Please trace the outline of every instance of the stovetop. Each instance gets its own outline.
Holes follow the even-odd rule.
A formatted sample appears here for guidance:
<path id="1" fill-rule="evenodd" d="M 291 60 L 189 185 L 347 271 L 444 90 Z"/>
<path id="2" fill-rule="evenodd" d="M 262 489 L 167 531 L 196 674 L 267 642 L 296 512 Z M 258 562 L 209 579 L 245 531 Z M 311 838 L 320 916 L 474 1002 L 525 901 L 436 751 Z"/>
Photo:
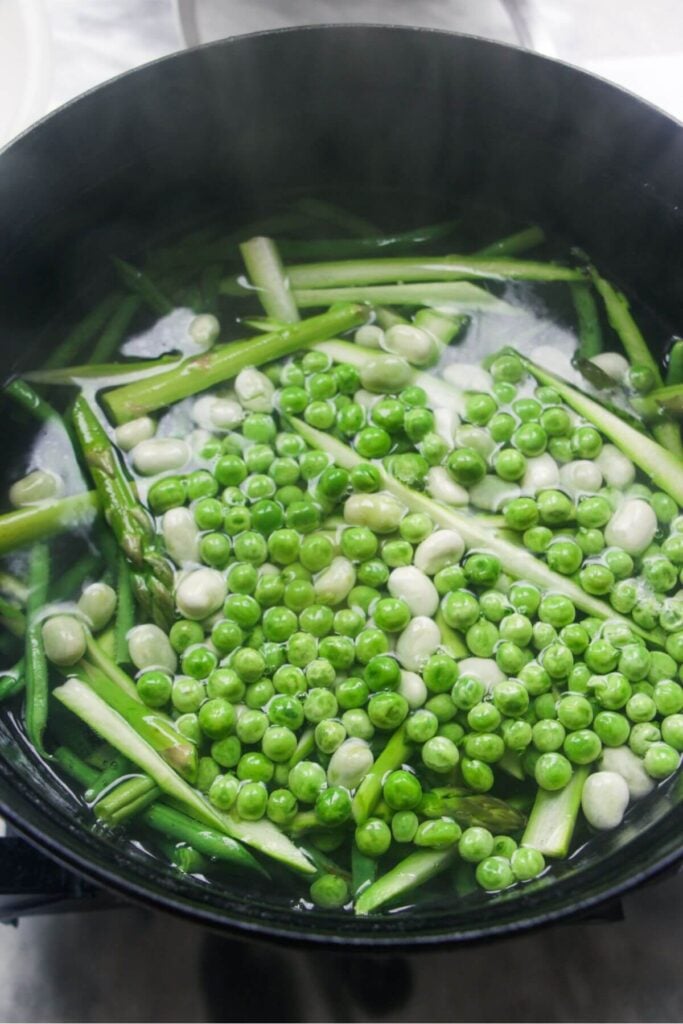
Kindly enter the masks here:
<path id="1" fill-rule="evenodd" d="M 356 957 L 283 948 L 218 937 L 166 916 L 119 905 L 114 898 L 52 864 L 14 838 L 0 841 L 0 891 L 0 919 L 20 921 L 19 928 L 0 928 L 0 1020 L 350 1020 L 642 1020 L 677 1021 L 683 1018 L 679 957 L 683 881 L 674 877 L 648 886 L 605 909 L 603 920 L 582 921 L 487 945 L 404 957 Z M 683 119 L 683 7 L 678 0 L 653 0 L 647 5 L 609 0 L 446 0 L 253 0 L 4 0 L 0 4 L 0 144 L 48 111 L 96 84 L 149 60 L 222 35 L 312 20 L 338 20 L 395 21 L 463 30 L 530 45 L 615 80 Z M 21 65 L 9 103 L 1 75 L 10 73 L 2 41 Z"/>

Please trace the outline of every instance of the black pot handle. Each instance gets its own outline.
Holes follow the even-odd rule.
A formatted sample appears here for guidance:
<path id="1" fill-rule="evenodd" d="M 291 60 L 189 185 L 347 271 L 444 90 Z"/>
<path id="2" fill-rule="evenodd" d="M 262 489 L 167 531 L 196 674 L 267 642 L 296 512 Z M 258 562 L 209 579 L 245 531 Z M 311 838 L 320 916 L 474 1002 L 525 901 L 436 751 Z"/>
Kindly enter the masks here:
<path id="1" fill-rule="evenodd" d="M 8 828 L 6 837 L 0 838 L 0 923 L 16 924 L 19 917 L 35 914 L 66 912 L 70 910 L 103 909 L 117 905 L 115 898 L 110 894 L 90 884 L 67 870 Z"/>

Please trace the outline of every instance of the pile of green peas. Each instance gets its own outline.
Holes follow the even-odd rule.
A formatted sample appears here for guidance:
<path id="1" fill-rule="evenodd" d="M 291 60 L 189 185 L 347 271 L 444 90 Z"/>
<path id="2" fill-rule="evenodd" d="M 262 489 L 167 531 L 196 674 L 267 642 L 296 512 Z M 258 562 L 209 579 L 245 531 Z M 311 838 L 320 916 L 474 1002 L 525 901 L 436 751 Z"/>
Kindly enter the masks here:
<path id="1" fill-rule="evenodd" d="M 366 857 L 394 859 L 409 847 L 453 850 L 475 867 L 476 883 L 490 892 L 536 877 L 546 868 L 541 853 L 477 826 L 464 827 L 447 814 L 434 818 L 424 813 L 424 794 L 444 783 L 490 794 L 502 778 L 554 792 L 563 789 L 578 765 L 597 765 L 604 748 L 628 745 L 654 780 L 675 772 L 683 749 L 683 604 L 671 594 L 683 567 L 683 518 L 665 495 L 634 484 L 631 492 L 652 502 L 661 533 L 640 559 L 605 544 L 602 530 L 614 511 L 617 497 L 607 488 L 576 498 L 555 487 L 509 501 L 503 511 L 506 525 L 556 572 L 576 579 L 588 593 L 604 596 L 644 628 L 660 627 L 667 631 L 666 651 L 651 651 L 632 629 L 581 616 L 563 593 L 543 593 L 530 583 L 507 581 L 495 556 L 478 551 L 440 569 L 433 577 L 444 622 L 461 638 L 470 656 L 488 662 L 488 675 L 467 672 L 443 647 L 428 657 L 419 672 L 425 692 L 420 700 L 405 695 L 393 643 L 413 617 L 407 603 L 387 590 L 392 569 L 413 565 L 417 546 L 435 530 L 429 515 L 409 513 L 389 532 L 344 525 L 337 516 L 349 494 L 373 494 L 382 488 L 376 461 L 409 486 L 422 489 L 431 466 L 444 465 L 456 483 L 469 489 L 491 474 L 508 484 L 523 480 L 530 459 L 548 452 L 558 464 L 598 457 L 603 442 L 596 429 L 573 419 L 555 391 L 537 387 L 531 397 L 520 359 L 504 354 L 491 362 L 492 392 L 466 395 L 464 422 L 472 444 L 448 445 L 438 433 L 426 390 L 411 385 L 364 400 L 358 371 L 349 364 L 332 365 L 327 354 L 313 351 L 268 371 L 276 388 L 274 413 L 247 412 L 239 430 L 207 440 L 201 455 L 207 467 L 158 479 L 149 489 L 147 503 L 155 516 L 187 506 L 197 527 L 199 562 L 224 574 L 228 592 L 221 609 L 200 622 L 180 617 L 170 629 L 169 642 L 179 661 L 177 674 L 151 667 L 139 673 L 138 694 L 149 707 L 170 710 L 178 729 L 201 750 L 197 786 L 217 808 L 250 820 L 268 819 L 285 830 L 295 830 L 299 815 L 313 812 L 312 841 L 329 853 L 351 840 Z M 383 778 L 381 799 L 370 819 L 355 827 L 352 808 L 353 788 L 337 781 L 336 765 L 350 740 L 365 743 L 375 760 L 399 727 L 413 751 L 412 760 Z M 287 429 L 286 416 L 294 416 L 351 444 L 364 461 L 350 471 L 335 465 L 327 453 L 310 449 L 299 435 Z M 353 585 L 335 598 L 321 598 L 315 584 L 339 556 L 353 565 Z M 350 898 L 347 883 L 337 875 L 323 874 L 311 885 L 312 900 L 322 906 L 344 906 Z"/>

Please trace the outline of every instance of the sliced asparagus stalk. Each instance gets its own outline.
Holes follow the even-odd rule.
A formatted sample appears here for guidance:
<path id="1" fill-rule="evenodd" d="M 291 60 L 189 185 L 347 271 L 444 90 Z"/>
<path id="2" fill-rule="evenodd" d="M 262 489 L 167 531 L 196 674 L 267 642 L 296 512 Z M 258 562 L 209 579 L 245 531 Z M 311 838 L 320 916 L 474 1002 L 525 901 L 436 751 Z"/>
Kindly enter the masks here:
<path id="1" fill-rule="evenodd" d="M 42 636 L 42 623 L 39 614 L 47 600 L 50 571 L 50 559 L 48 547 L 42 543 L 32 548 L 29 565 L 29 591 L 27 603 L 27 625 L 25 643 L 25 666 L 26 696 L 24 714 L 26 730 L 29 740 L 41 755 L 45 756 L 43 739 L 48 717 L 48 666 Z"/>
<path id="2" fill-rule="evenodd" d="M 100 505 L 96 492 L 90 491 L 56 500 L 48 504 L 23 508 L 0 516 L 0 556 L 17 548 L 71 528 L 90 526 Z"/>
<path id="3" fill-rule="evenodd" d="M 259 299 L 267 316 L 285 323 L 293 323 L 300 320 L 299 315 L 277 247 L 272 239 L 261 236 L 252 238 L 239 246 L 252 287 L 257 290 Z"/>
<path id="4" fill-rule="evenodd" d="M 362 916 L 372 913 L 388 902 L 425 883 L 448 868 L 455 860 L 456 850 L 452 848 L 447 850 L 424 850 L 409 855 L 397 865 L 366 888 L 356 899 L 355 910 L 357 915 Z"/>
<path id="5" fill-rule="evenodd" d="M 478 826 L 486 828 L 494 834 L 504 834 L 517 831 L 525 826 L 526 820 L 523 814 L 502 800 L 486 794 L 473 794 L 466 790 L 453 787 L 439 787 L 425 793 L 419 806 L 419 813 L 430 818 L 449 816 L 465 827 Z"/>
<path id="6" fill-rule="evenodd" d="M 161 791 L 154 781 L 147 776 L 133 776 L 122 781 L 99 800 L 94 807 L 95 816 L 113 826 L 121 823 L 127 819 L 135 816 L 160 797 Z"/>
<path id="7" fill-rule="evenodd" d="M 543 262 L 476 256 L 454 256 L 399 257 L 293 265 L 286 270 L 293 289 L 326 289 L 353 286 L 392 283 L 452 281 L 474 279 L 547 281 L 580 281 L 586 277 L 583 271 Z"/>
<path id="8" fill-rule="evenodd" d="M 294 288 L 294 297 L 300 309 L 318 308 L 338 303 L 357 302 L 383 306 L 426 306 L 445 312 L 459 313 L 484 312 L 505 315 L 521 315 L 520 309 L 498 298 L 484 289 L 465 281 L 428 282 L 422 283 L 371 285 L 357 285 L 346 287 L 312 288 Z"/>
<path id="9" fill-rule="evenodd" d="M 567 856 L 581 804 L 581 796 L 584 784 L 589 773 L 589 769 L 585 767 L 575 767 L 573 776 L 567 786 L 559 791 L 552 792 L 539 789 L 520 845 L 532 847 L 547 857 L 562 858 Z"/>
<path id="10" fill-rule="evenodd" d="M 578 323 L 579 346 L 577 352 L 583 359 L 590 359 L 599 354 L 603 348 L 602 333 L 597 306 L 593 292 L 589 284 L 585 282 L 575 282 L 570 284 L 570 288 Z"/>
<path id="11" fill-rule="evenodd" d="M 187 813 L 199 821 L 280 861 L 293 870 L 306 874 L 315 874 L 315 868 L 299 849 L 269 821 L 263 819 L 255 822 L 242 821 L 230 815 L 216 811 L 203 797 L 178 775 L 144 739 L 115 711 L 106 704 L 87 684 L 72 676 L 67 682 L 55 689 L 54 696 L 98 734 L 149 775 L 166 795 L 178 801 Z"/>
<path id="12" fill-rule="evenodd" d="M 358 825 L 364 823 L 372 813 L 381 795 L 382 781 L 386 773 L 398 768 L 409 759 L 412 752 L 412 747 L 406 740 L 404 727 L 400 726 L 392 735 L 381 753 L 361 782 L 354 796 L 352 806 L 353 818 Z"/>
<path id="13" fill-rule="evenodd" d="M 370 310 L 353 303 L 310 318 L 275 333 L 231 344 L 225 348 L 183 361 L 179 366 L 146 380 L 132 383 L 108 392 L 102 399 L 114 423 L 120 424 L 171 404 L 233 378 L 245 367 L 262 365 L 316 342 L 361 325 L 369 320 Z"/>

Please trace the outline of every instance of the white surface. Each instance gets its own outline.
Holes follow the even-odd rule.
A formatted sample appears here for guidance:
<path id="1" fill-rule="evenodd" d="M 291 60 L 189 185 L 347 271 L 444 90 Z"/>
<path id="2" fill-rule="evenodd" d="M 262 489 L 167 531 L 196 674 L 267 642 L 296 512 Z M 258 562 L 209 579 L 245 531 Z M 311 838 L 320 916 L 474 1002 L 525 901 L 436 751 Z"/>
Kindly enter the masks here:
<path id="1" fill-rule="evenodd" d="M 0 0 L 0 146 L 45 113 L 49 96 L 52 67 L 52 58 L 49 25 L 42 0 Z"/>

